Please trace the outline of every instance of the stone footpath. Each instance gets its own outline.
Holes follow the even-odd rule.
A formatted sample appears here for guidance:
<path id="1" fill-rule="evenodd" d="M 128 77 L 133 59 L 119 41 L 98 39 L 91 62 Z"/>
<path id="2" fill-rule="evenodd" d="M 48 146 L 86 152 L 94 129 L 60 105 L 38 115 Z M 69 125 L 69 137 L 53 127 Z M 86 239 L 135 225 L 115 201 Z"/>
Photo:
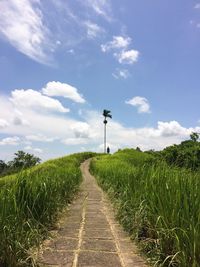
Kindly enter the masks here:
<path id="1" fill-rule="evenodd" d="M 63 212 L 61 220 L 59 222 L 56 230 L 52 231 L 52 239 L 46 240 L 37 255 L 37 264 L 41 267 L 48 267 L 52 266 L 57 267 L 146 267 L 148 266 L 142 258 L 138 255 L 138 251 L 135 245 L 132 243 L 127 235 L 116 221 L 114 215 L 112 208 L 101 189 L 97 184 L 93 176 L 91 176 L 88 170 L 90 160 L 87 160 L 80 166 L 83 174 L 84 180 L 81 186 L 81 192 L 75 201 L 69 206 L 67 210 Z"/>

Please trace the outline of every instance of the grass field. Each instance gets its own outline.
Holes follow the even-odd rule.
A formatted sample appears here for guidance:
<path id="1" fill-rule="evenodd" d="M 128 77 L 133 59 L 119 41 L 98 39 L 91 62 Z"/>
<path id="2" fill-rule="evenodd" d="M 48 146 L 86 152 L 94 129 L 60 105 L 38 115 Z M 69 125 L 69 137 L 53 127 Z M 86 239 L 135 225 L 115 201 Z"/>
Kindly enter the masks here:
<path id="1" fill-rule="evenodd" d="M 5 177 L 0 180 L 0 265 L 11 267 L 31 265 L 31 259 L 28 258 L 28 252 L 29 248 L 35 245 L 38 245 L 45 236 L 48 228 L 54 221 L 58 212 L 68 203 L 69 203 L 77 190 L 82 179 L 79 167 L 81 162 L 94 155 L 93 153 L 85 152 L 49 161 L 15 175 Z"/>
<path id="2" fill-rule="evenodd" d="M 127 149 L 118 152 L 113 155 L 108 155 L 100 156 L 93 160 L 91 166 L 91 170 L 104 190 L 108 192 L 117 209 L 117 215 L 120 221 L 133 238 L 138 241 L 144 251 L 154 264 L 154 266 L 200 267 L 200 173 L 187 170 L 169 167 L 165 162 L 155 162 L 152 156 L 145 153 Z"/>

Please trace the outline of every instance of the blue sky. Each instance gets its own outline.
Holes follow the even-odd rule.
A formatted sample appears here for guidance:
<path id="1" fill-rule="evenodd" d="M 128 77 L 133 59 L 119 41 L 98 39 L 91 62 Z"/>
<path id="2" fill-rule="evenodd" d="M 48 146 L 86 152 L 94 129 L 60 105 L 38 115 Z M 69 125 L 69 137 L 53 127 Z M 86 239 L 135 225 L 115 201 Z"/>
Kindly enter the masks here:
<path id="1" fill-rule="evenodd" d="M 199 50 L 200 38 L 200 2 L 181 0 L 174 1 L 98 0 L 42 0 L 1 0 L 0 5 L 1 14 L 0 22 L 0 158 L 6 160 L 12 158 L 13 153 L 20 149 L 36 154 L 44 159 L 60 156 L 74 152 L 89 150 L 102 151 L 103 147 L 103 125 L 102 110 L 106 108 L 112 111 L 113 119 L 108 122 L 108 142 L 113 152 L 119 148 L 140 146 L 143 150 L 152 149 L 161 149 L 166 146 L 186 140 L 192 131 L 200 132 L 200 110 L 199 105 L 200 95 L 199 86 L 200 54 Z"/>

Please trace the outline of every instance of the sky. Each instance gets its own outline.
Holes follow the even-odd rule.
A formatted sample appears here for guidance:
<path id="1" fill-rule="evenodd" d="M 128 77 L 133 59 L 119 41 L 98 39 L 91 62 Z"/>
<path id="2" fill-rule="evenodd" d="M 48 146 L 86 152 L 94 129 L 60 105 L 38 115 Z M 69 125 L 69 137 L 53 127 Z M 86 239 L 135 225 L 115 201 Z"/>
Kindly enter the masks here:
<path id="1" fill-rule="evenodd" d="M 191 132 L 200 132 L 200 0 L 178 0 L 174 1 L 146 0 L 32 0 L 0 0 L 0 159 L 7 161 L 11 159 L 16 151 L 22 150 L 38 156 L 43 160 L 57 157 L 76 152 L 89 151 L 103 152 L 103 108 L 111 111 L 112 119 L 108 119 L 107 130 L 107 142 L 112 152 L 125 147 L 133 148 L 140 147 L 143 151 L 151 149 L 160 150 L 167 146 L 178 143 L 189 138 Z"/>

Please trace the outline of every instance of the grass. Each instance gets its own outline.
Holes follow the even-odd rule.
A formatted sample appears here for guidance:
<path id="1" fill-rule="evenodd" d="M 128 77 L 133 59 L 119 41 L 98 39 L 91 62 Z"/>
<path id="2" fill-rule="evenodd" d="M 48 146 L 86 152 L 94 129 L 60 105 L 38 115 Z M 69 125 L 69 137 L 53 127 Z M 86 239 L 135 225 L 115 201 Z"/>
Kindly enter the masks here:
<path id="1" fill-rule="evenodd" d="M 9 183 L 11 185 L 16 179 L 16 174 L 10 174 L 12 175 L 7 175 L 1 178 L 0 176 L 0 188 L 5 185 L 8 186 Z"/>
<path id="2" fill-rule="evenodd" d="M 200 267 L 200 172 L 191 172 L 187 170 L 172 168 L 168 166 L 163 162 L 154 163 L 152 156 L 144 153 L 133 150 L 123 150 L 111 155 L 98 157 L 92 161 L 91 170 L 96 176 L 99 183 L 109 194 L 114 202 L 117 209 L 117 216 L 124 227 L 131 235 L 133 239 L 137 240 L 155 266 Z"/>
<path id="3" fill-rule="evenodd" d="M 55 219 L 57 214 L 66 204 L 70 202 L 77 190 L 82 179 L 79 167 L 80 163 L 95 154 L 86 152 L 51 160 L 30 169 L 9 177 L 4 177 L 1 182 L 0 193 L 0 240 L 1 244 L 0 249 L 0 264 L 7 267 L 26 266 L 32 266 L 31 258 L 29 258 L 28 250 L 33 246 L 37 246 L 46 235 L 48 227 L 51 226 Z"/>

